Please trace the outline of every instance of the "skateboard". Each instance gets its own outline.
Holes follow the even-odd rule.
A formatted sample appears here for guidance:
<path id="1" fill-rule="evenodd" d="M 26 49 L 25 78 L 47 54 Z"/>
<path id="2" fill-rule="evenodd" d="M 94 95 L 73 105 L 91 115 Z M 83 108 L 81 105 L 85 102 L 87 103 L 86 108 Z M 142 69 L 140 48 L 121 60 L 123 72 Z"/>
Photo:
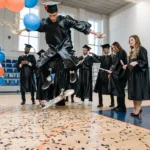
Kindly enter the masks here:
<path id="1" fill-rule="evenodd" d="M 62 89 L 60 95 L 46 103 L 45 105 L 42 109 L 44 110 L 49 107 L 51 107 L 61 101 L 68 96 L 70 96 L 75 92 L 73 91 L 75 90 L 71 89 L 64 91 L 64 89 Z"/>

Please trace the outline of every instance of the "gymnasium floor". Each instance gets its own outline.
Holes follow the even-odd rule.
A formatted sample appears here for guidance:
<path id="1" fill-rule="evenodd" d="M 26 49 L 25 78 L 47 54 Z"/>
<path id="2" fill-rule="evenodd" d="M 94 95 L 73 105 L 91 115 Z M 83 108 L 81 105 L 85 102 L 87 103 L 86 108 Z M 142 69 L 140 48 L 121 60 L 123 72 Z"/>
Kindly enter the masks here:
<path id="1" fill-rule="evenodd" d="M 96 107 L 98 103 L 97 95 L 94 93 L 94 99 L 93 106 L 87 106 L 87 100 L 84 105 L 78 105 L 79 99 L 75 99 L 75 103 L 67 102 L 65 107 L 48 108 L 44 113 L 38 105 L 31 105 L 30 96 L 31 95 L 27 95 L 27 104 L 24 106 L 20 106 L 20 95 L 2 95 L 1 93 L 0 98 L 0 150 L 150 150 L 150 101 L 145 101 L 143 104 L 143 108 L 144 112 L 140 118 L 136 118 L 130 117 L 129 113 L 131 112 L 132 102 L 127 100 L 126 102 L 128 109 L 126 114 L 124 113 L 117 114 L 109 109 L 109 102 L 110 104 L 109 96 L 104 96 L 104 108 L 101 110 Z"/>

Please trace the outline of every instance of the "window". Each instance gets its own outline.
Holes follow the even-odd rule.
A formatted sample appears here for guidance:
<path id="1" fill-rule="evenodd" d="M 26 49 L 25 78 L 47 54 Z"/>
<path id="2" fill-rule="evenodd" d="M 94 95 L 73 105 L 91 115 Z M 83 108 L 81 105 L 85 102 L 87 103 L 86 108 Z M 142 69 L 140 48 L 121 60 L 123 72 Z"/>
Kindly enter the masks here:
<path id="1" fill-rule="evenodd" d="M 38 46 L 39 41 L 38 43 L 39 37 L 39 33 L 35 31 L 31 31 L 33 32 L 23 32 L 19 37 L 19 51 L 24 51 L 25 43 L 27 44 L 31 44 L 33 47 L 31 50 L 31 52 L 35 52 L 38 51 L 39 44 Z M 20 18 L 19 25 L 19 29 L 21 29 L 25 28 L 24 26 L 23 19 L 25 15 L 29 13 L 33 13 L 38 16 L 39 16 L 39 8 L 37 7 L 35 7 L 31 9 L 25 8 L 20 12 Z"/>
<path id="2" fill-rule="evenodd" d="M 95 35 L 91 34 L 89 34 L 88 39 L 88 45 L 92 48 L 91 51 L 92 52 L 93 52 L 98 55 L 102 54 L 101 53 L 101 45 L 100 47 L 101 43 L 100 39 L 95 37 Z M 87 21 L 93 26 L 90 28 L 96 32 L 100 33 L 101 31 L 101 22 L 100 21 L 95 19 L 94 21 L 94 19 L 91 19 Z"/>

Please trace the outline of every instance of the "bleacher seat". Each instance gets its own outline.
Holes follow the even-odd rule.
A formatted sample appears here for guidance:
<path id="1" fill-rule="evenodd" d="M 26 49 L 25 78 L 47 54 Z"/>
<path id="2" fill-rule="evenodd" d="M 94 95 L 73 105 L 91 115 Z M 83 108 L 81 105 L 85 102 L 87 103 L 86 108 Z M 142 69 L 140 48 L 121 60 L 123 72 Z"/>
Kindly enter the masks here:
<path id="1" fill-rule="evenodd" d="M 17 73 L 15 78 L 18 79 L 20 79 L 20 75 L 21 74 Z"/>
<path id="2" fill-rule="evenodd" d="M 18 70 L 16 69 L 14 69 L 14 73 L 18 73 Z"/>
<path id="3" fill-rule="evenodd" d="M 9 85 L 11 86 L 15 86 L 15 80 L 9 80 Z"/>
<path id="4" fill-rule="evenodd" d="M 11 68 L 14 66 L 11 64 L 6 64 L 6 67 Z"/>
<path id="5" fill-rule="evenodd" d="M 4 78 L 8 78 L 8 74 L 5 73 L 4 76 Z"/>
<path id="6" fill-rule="evenodd" d="M 13 61 L 11 62 L 16 64 L 17 62 L 17 60 L 11 60 Z"/>
<path id="7" fill-rule="evenodd" d="M 4 72 L 9 73 L 13 73 L 13 69 L 6 69 L 6 71 Z"/>
<path id="8" fill-rule="evenodd" d="M 13 68 L 16 68 L 16 63 L 12 64 L 13 66 Z"/>
<path id="9" fill-rule="evenodd" d="M 2 65 L 3 69 L 5 66 L 5 64 L 3 62 Z"/>
<path id="10" fill-rule="evenodd" d="M 6 59 L 6 63 L 11 63 L 11 60 L 10 59 Z"/>
<path id="11" fill-rule="evenodd" d="M 15 83 L 16 86 L 20 86 L 20 80 L 16 80 Z"/>
<path id="12" fill-rule="evenodd" d="M 10 78 L 15 78 L 15 75 L 13 73 L 9 73 L 8 76 L 8 78 L 12 79 Z"/>
<path id="13" fill-rule="evenodd" d="M 5 82 L 3 86 L 7 86 L 8 85 L 8 81 L 6 79 Z"/>

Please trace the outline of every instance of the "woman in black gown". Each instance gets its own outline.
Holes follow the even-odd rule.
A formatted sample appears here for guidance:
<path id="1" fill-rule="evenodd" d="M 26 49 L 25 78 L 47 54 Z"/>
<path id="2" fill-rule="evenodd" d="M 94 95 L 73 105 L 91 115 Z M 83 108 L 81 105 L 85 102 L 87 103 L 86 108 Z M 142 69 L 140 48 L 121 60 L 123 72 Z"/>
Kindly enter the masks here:
<path id="1" fill-rule="evenodd" d="M 149 71 L 148 60 L 147 51 L 143 46 L 142 48 L 141 43 L 139 38 L 137 35 L 133 35 L 129 37 L 129 42 L 131 49 L 129 57 L 129 61 L 128 65 L 124 65 L 123 67 L 125 70 L 127 66 L 128 70 L 128 96 L 129 100 L 133 100 L 134 109 L 133 113 L 130 114 L 133 116 L 139 116 L 142 112 L 141 105 L 143 100 L 149 100 L 150 98 L 150 88 Z"/>

